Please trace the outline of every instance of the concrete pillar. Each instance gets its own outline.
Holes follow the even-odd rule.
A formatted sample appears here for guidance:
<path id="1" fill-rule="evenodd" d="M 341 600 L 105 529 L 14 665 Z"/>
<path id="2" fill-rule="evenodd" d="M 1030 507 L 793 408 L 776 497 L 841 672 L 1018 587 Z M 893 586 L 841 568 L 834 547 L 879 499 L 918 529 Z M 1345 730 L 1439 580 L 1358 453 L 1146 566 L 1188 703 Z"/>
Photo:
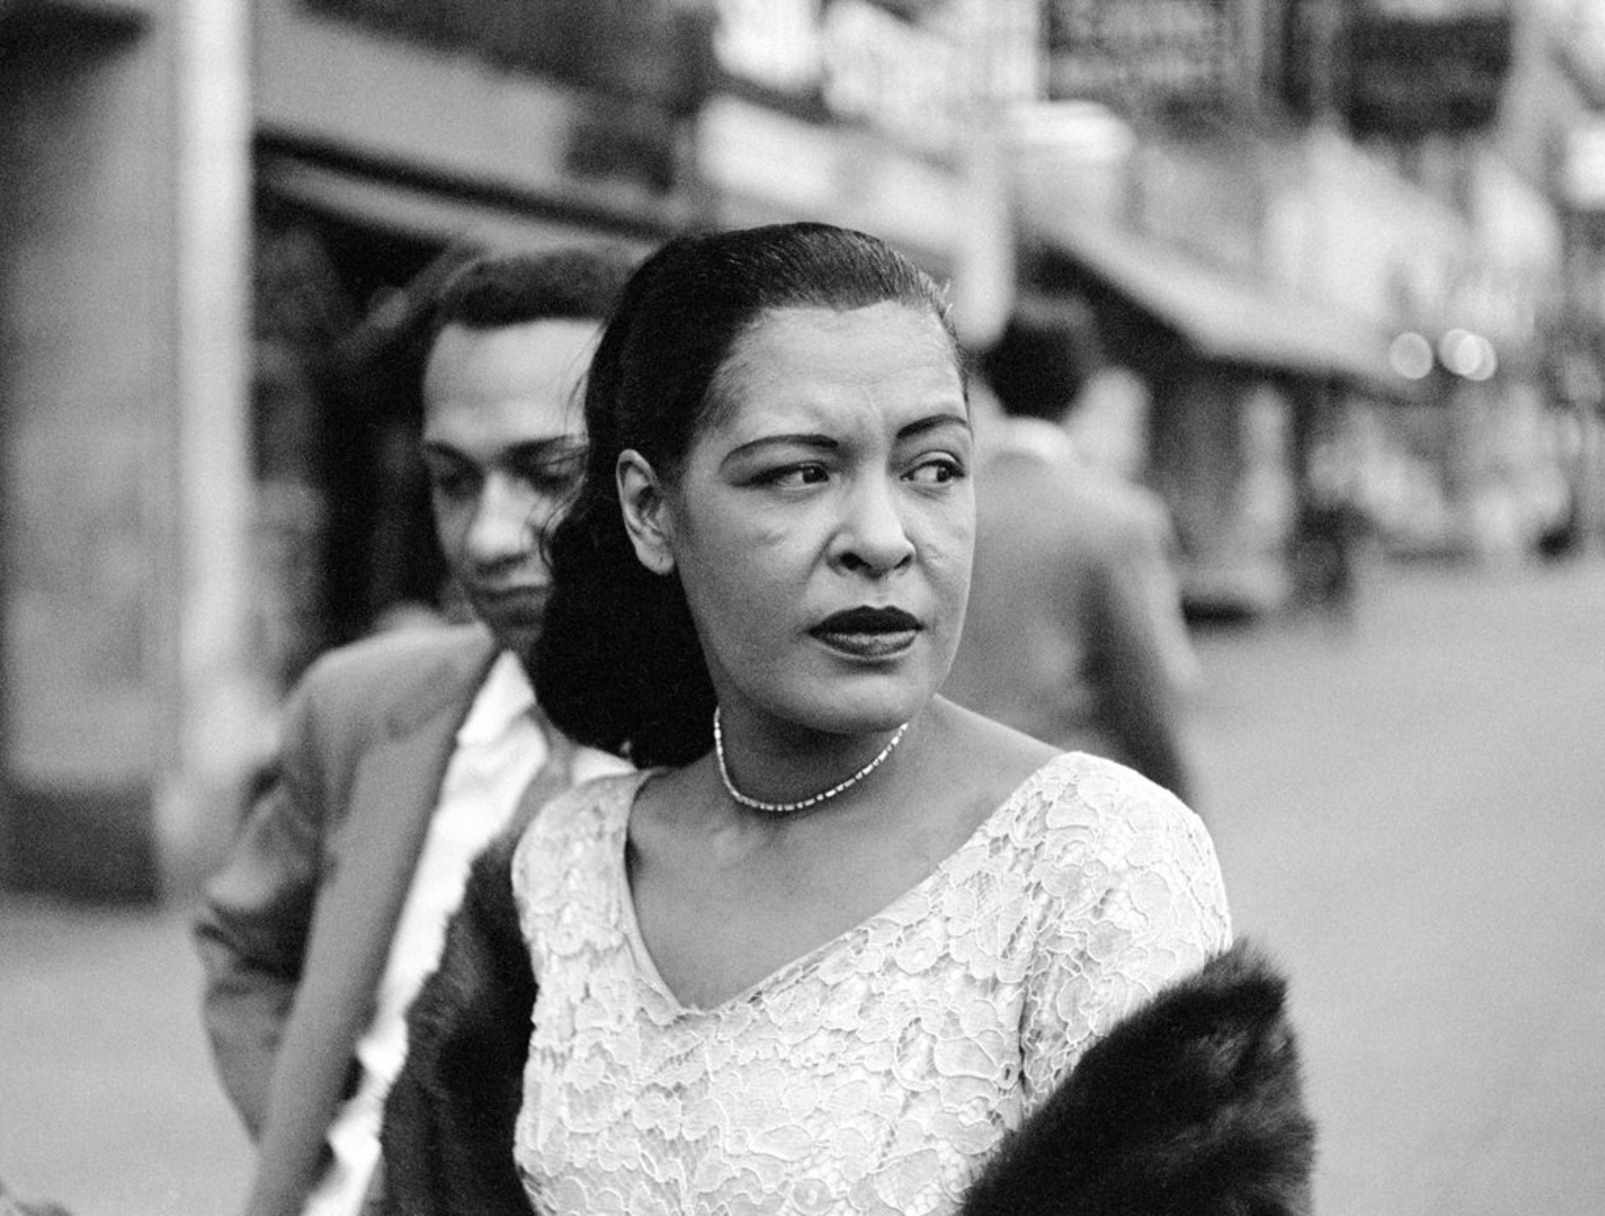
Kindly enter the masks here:
<path id="1" fill-rule="evenodd" d="M 0 281 L 0 805 L 0 884 L 103 899 L 149 900 L 186 888 L 232 825 L 230 789 L 259 745 L 263 712 L 253 695 L 248 637 L 250 480 L 245 372 L 250 128 L 244 7 L 230 0 L 71 9 L 74 24 L 29 20 L 30 6 L 0 9 Z"/>
<path id="2" fill-rule="evenodd" d="M 167 692 L 169 747 L 155 783 L 155 821 L 164 889 L 182 892 L 208 867 L 233 829 L 242 782 L 265 745 L 270 693 L 255 658 L 252 631 L 254 482 L 251 462 L 250 373 L 251 104 L 249 8 L 232 0 L 184 0 L 175 6 L 178 107 L 174 162 L 176 331 L 176 393 L 172 419 L 175 493 L 166 504 L 172 512 L 173 662 Z"/>
<path id="3" fill-rule="evenodd" d="M 1009 106 L 1034 98 L 1040 86 L 1038 13 L 1030 0 L 966 0 L 958 11 L 959 41 L 967 55 L 972 88 L 967 107 L 962 149 L 961 222 L 958 226 L 952 280 L 955 319 L 961 342 L 972 350 L 984 349 L 997 339 L 1007 321 L 1016 296 L 1014 168 L 1006 128 Z"/>

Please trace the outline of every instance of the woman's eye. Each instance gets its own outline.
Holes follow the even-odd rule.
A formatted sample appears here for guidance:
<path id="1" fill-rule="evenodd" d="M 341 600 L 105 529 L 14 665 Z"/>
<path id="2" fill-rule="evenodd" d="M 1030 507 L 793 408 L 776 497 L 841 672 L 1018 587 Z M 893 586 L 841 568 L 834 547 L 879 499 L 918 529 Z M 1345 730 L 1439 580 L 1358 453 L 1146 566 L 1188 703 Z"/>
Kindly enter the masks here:
<path id="1" fill-rule="evenodd" d="M 785 488 L 793 488 L 821 484 L 828 479 L 828 472 L 822 464 L 802 464 L 773 470 L 764 475 L 760 480 L 765 484 Z"/>
<path id="2" fill-rule="evenodd" d="M 937 485 L 949 483 L 964 476 L 963 466 L 953 459 L 944 457 L 925 461 L 916 466 L 908 475 L 910 480 L 920 484 Z"/>

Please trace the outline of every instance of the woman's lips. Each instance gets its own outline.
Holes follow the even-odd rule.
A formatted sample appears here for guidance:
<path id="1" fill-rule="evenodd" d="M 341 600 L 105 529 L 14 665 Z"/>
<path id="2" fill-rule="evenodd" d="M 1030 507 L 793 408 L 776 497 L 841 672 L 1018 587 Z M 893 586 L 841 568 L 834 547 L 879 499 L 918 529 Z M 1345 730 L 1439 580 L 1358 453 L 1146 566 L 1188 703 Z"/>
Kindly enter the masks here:
<path id="1" fill-rule="evenodd" d="M 877 659 L 895 657 L 907 651 L 913 644 L 922 627 L 919 619 L 898 608 L 858 607 L 831 615 L 810 631 L 814 637 L 833 649 L 856 658 Z"/>
<path id="2" fill-rule="evenodd" d="M 816 632 L 815 636 L 828 647 L 853 657 L 867 659 L 881 659 L 897 657 L 911 648 L 919 630 L 909 630 L 892 633 L 838 633 Z"/>

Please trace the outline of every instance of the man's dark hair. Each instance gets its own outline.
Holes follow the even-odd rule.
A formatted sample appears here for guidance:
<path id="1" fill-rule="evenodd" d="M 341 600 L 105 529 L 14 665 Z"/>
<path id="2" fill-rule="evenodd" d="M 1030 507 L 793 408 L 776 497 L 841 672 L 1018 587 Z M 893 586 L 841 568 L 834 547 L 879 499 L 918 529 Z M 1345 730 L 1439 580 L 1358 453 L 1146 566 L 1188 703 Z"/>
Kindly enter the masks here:
<path id="1" fill-rule="evenodd" d="M 636 262 L 635 256 L 612 246 L 591 246 L 473 257 L 444 278 L 433 290 L 426 307 L 426 349 L 445 326 L 457 324 L 476 329 L 487 329 L 549 319 L 607 319 Z"/>
<path id="2" fill-rule="evenodd" d="M 543 250 L 497 253 L 460 243 L 446 248 L 403 289 L 387 294 L 341 345 L 338 362 L 359 400 L 376 414 L 415 417 L 422 411 L 418 390 L 429 355 L 440 330 L 452 323 L 485 330 L 545 319 L 606 320 L 640 255 L 618 246 L 602 244 L 567 246 Z"/>
<path id="3" fill-rule="evenodd" d="M 1068 411 L 1086 381 L 1105 362 L 1091 312 L 1074 301 L 1028 301 L 1015 310 L 998 341 L 980 356 L 979 369 L 1009 415 L 1060 421 Z"/>

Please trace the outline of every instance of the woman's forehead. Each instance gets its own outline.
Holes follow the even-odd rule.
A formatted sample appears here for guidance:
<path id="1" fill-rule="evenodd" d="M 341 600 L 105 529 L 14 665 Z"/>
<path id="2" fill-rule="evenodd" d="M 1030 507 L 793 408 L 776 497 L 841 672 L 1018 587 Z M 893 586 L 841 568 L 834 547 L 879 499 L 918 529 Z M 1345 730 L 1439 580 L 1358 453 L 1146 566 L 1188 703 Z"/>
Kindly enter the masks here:
<path id="1" fill-rule="evenodd" d="M 803 412 L 860 399 L 866 402 L 913 398 L 934 402 L 946 396 L 963 403 L 963 385 L 957 351 L 938 317 L 929 311 L 898 302 L 883 302 L 852 309 L 801 307 L 771 310 L 761 315 L 735 342 L 713 383 L 713 408 L 705 420 L 705 426 L 755 425 L 772 412 Z"/>
<path id="2" fill-rule="evenodd" d="M 732 349 L 768 337 L 817 333 L 827 337 L 844 332 L 861 332 L 867 329 L 904 332 L 924 332 L 942 348 L 952 345 L 942 321 L 934 308 L 922 302 L 899 299 L 886 299 L 848 306 L 797 304 L 762 309 L 754 315 L 732 344 Z"/>

